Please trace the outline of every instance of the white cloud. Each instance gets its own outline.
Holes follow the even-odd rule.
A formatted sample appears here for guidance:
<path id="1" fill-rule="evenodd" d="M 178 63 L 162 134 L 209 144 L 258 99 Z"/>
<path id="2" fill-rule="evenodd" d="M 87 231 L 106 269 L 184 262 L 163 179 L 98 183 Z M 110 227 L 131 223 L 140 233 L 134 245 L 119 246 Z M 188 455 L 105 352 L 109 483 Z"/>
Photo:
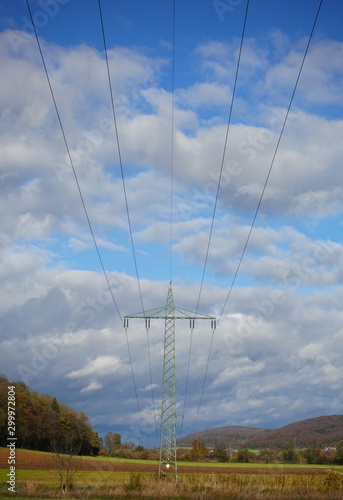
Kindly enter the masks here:
<path id="1" fill-rule="evenodd" d="M 311 46 L 307 56 L 299 85 L 299 93 L 304 103 L 327 104 L 342 104 L 343 99 L 343 95 L 340 83 L 339 83 L 342 76 L 342 67 L 340 63 L 343 49 L 342 42 L 331 40 L 322 40 L 320 41 L 315 41 Z M 281 89 L 290 89 L 294 85 L 295 77 L 300 67 L 304 52 L 305 40 L 303 40 L 298 47 L 288 53 L 279 64 L 270 67 L 266 75 L 266 89 L 273 94 L 278 95 Z"/>
<path id="2" fill-rule="evenodd" d="M 219 374 L 213 385 L 215 386 L 227 383 L 233 380 L 241 379 L 248 375 L 256 374 L 262 371 L 265 367 L 264 362 L 260 362 L 254 363 L 250 359 L 242 357 L 239 361 L 233 360 L 232 361 L 229 367 L 228 367 Z"/>
<path id="3" fill-rule="evenodd" d="M 99 389 L 102 389 L 103 385 L 99 383 L 94 381 L 87 386 L 85 387 L 81 390 L 81 393 L 95 391 Z"/>
<path id="4" fill-rule="evenodd" d="M 222 175 L 222 179 L 199 311 L 223 315 L 216 330 L 199 420 L 202 426 L 234 424 L 277 425 L 324 412 L 342 412 L 341 393 L 342 305 L 343 253 L 340 231 L 343 188 L 341 170 L 343 121 L 339 113 L 341 102 L 341 41 L 317 39 L 311 48 L 246 253 L 226 308 L 222 311 L 271 162 L 302 53 L 304 40 L 297 41 L 279 30 L 265 34 L 265 40 L 246 40 Z M 140 420 L 131 372 L 127 340 L 143 419 L 153 420 L 151 389 L 155 394 L 157 409 L 161 404 L 164 323 L 154 322 L 149 333 L 152 369 L 152 381 L 148 367 L 147 333 L 142 320 L 132 321 L 126 334 L 94 252 L 94 260 L 90 257 L 93 244 L 75 181 L 66 153 L 34 41 L 24 44 L 15 56 L 5 33 L 0 35 L 4 79 L 0 92 L 1 119 L 0 198 L 0 279 L 1 339 L 2 369 L 13 380 L 20 378 L 19 366 L 31 370 L 28 384 L 37 390 L 51 393 L 80 409 L 86 406 L 93 422 L 137 426 Z M 173 285 L 176 304 L 193 311 L 197 302 L 227 128 L 227 116 L 239 40 L 219 41 L 213 39 L 189 51 L 187 81 L 177 80 L 174 115 L 173 216 Z M 125 183 L 145 310 L 165 305 L 169 279 L 171 116 L 170 74 L 164 80 L 158 77 L 171 55 L 155 58 L 153 51 L 118 46 L 109 50 Z M 107 250 L 104 261 L 120 316 L 142 310 L 133 260 L 103 53 L 85 44 L 69 48 L 43 41 L 48 67 L 84 199 L 100 251 Z M 211 340 L 210 326 L 197 322 L 193 337 L 188 397 L 185 417 L 191 429 L 196 414 Z M 177 373 L 177 403 L 181 408 L 188 363 L 190 333 L 188 324 L 176 325 Z"/>
<path id="5" fill-rule="evenodd" d="M 65 375 L 69 378 L 79 378 L 91 375 L 107 375 L 116 372 L 122 368 L 122 364 L 119 358 L 112 356 L 107 356 L 99 356 L 92 360 L 89 360 L 85 366 L 79 370 L 75 370 Z"/>
<path id="6" fill-rule="evenodd" d="M 139 391 L 144 392 L 151 391 L 151 389 L 155 389 L 161 386 L 158 385 L 160 384 L 152 383 L 154 384 L 150 384 L 142 388 L 139 388 Z"/>
<path id="7" fill-rule="evenodd" d="M 196 108 L 218 106 L 226 105 L 231 95 L 230 89 L 226 86 L 208 82 L 197 83 L 193 86 L 183 91 L 179 91 L 177 95 L 177 102 L 185 106 L 189 106 L 191 108 Z"/>
<path id="8" fill-rule="evenodd" d="M 94 243 L 90 236 L 86 235 L 83 239 L 77 238 L 70 238 L 69 243 L 70 248 L 75 252 L 81 252 L 90 249 L 94 249 Z M 96 240 L 98 248 L 105 248 L 112 251 L 117 252 L 127 252 L 128 250 L 121 245 L 117 245 L 109 241 L 106 241 L 102 239 L 98 239 Z"/>

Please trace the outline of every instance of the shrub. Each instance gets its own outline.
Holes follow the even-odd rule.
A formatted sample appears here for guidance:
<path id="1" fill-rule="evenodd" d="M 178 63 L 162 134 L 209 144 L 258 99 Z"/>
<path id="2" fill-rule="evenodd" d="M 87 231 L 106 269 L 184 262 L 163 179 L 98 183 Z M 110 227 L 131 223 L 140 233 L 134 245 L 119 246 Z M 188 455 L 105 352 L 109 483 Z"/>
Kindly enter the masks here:
<path id="1" fill-rule="evenodd" d="M 134 456 L 132 452 L 128 449 L 122 448 L 115 452 L 113 456 L 115 456 L 119 458 L 132 459 L 134 458 Z"/>
<path id="2" fill-rule="evenodd" d="M 129 477 L 129 480 L 125 487 L 126 492 L 135 491 L 140 491 L 142 486 L 141 483 L 141 474 L 137 473 L 131 473 Z"/>
<path id="3" fill-rule="evenodd" d="M 262 449 L 257 455 L 257 459 L 262 462 L 269 464 L 271 463 L 275 463 L 277 460 L 277 453 L 275 450 L 269 449 Z"/>
<path id="4" fill-rule="evenodd" d="M 326 475 L 324 482 L 326 489 L 330 490 L 341 489 L 343 484 L 342 477 L 339 473 L 332 471 Z"/>

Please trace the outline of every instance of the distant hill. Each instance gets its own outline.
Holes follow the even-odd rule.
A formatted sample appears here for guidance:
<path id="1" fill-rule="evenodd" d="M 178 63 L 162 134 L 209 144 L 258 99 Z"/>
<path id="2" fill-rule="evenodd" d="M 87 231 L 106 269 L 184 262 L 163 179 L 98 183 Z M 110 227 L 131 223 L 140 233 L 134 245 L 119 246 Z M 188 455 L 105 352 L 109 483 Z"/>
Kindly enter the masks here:
<path id="1" fill-rule="evenodd" d="M 255 441 L 259 448 L 268 447 L 281 447 L 283 443 L 288 441 L 292 442 L 295 446 L 300 447 L 308 446 L 312 444 L 323 447 L 337 442 L 343 439 L 343 415 L 332 415 L 313 418 L 300 421 L 287 425 L 276 430 L 272 430 L 260 435 Z"/>
<path id="2" fill-rule="evenodd" d="M 177 440 L 178 446 L 192 446 L 192 440 L 197 439 L 203 441 L 207 447 L 213 447 L 218 443 L 224 444 L 228 447 L 237 448 L 242 445 L 251 448 L 280 448 L 286 442 L 291 442 L 297 447 L 306 447 L 311 445 L 322 446 L 329 446 L 343 439 L 343 415 L 333 415 L 313 418 L 300 421 L 287 425 L 275 430 L 261 428 L 238 426 L 229 426 L 210 429 L 197 432 L 188 435 Z"/>
<path id="3" fill-rule="evenodd" d="M 228 426 L 222 427 L 195 432 L 177 440 L 177 446 L 192 446 L 193 439 L 197 439 L 205 443 L 207 447 L 213 447 L 219 443 L 227 445 L 227 447 L 232 446 L 233 448 L 237 448 L 241 445 L 245 445 L 249 442 L 249 448 L 251 443 L 254 443 L 256 438 L 266 432 L 271 431 L 268 429 L 251 427 L 237 426 Z"/>

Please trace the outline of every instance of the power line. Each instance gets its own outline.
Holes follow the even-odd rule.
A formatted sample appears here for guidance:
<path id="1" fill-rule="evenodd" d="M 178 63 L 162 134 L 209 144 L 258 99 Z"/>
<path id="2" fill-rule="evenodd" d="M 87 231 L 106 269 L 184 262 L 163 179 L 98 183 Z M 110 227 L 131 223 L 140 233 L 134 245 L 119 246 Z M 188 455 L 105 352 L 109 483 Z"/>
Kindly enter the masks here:
<path id="1" fill-rule="evenodd" d="M 130 237 L 135 269 L 138 288 L 142 310 L 144 313 L 144 307 L 137 262 L 131 222 L 125 180 L 120 144 L 114 102 L 113 91 L 110 72 L 106 39 L 101 6 L 101 0 L 98 0 L 99 11 L 101 26 L 104 48 L 108 80 L 109 87 L 113 120 L 114 123 L 116 140 L 120 167 L 125 204 Z M 152 398 L 153 411 L 155 416 L 155 409 L 153 385 L 152 374 L 152 369 L 150 347 L 149 331 L 146 327 L 147 337 L 148 357 L 150 377 L 151 392 Z"/>
<path id="2" fill-rule="evenodd" d="M 320 2 L 315 19 L 309 38 L 295 84 L 287 110 L 277 143 L 267 175 L 261 194 L 253 219 L 238 265 L 235 273 L 228 293 L 217 323 L 219 322 L 223 314 L 230 296 L 240 268 L 241 264 L 249 242 L 257 217 L 264 195 L 269 179 L 280 144 L 289 114 L 294 98 L 295 94 L 302 71 L 307 55 L 308 51 L 313 35 L 323 0 L 320 0 Z"/>
<path id="3" fill-rule="evenodd" d="M 223 314 L 230 296 L 238 274 L 255 224 L 257 217 L 272 170 L 274 163 L 280 144 L 296 91 L 308 52 L 320 11 L 323 0 L 320 1 L 312 28 L 304 54 L 296 80 L 289 104 L 287 110 L 279 136 L 272 159 L 266 178 L 260 197 L 252 222 L 250 229 L 241 254 L 238 264 L 225 301 L 217 322 L 217 326 Z M 214 332 L 213 330 L 210 347 L 201 394 L 198 408 L 193 428 L 194 431 L 200 410 L 207 376 L 213 343 Z"/>
<path id="4" fill-rule="evenodd" d="M 174 113 L 175 91 L 175 22 L 176 0 L 173 0 L 173 18 L 172 41 L 172 86 L 171 93 L 172 91 L 171 114 L 171 148 L 170 171 L 170 282 L 172 279 L 172 261 L 173 253 L 172 249 L 173 237 L 173 184 L 174 162 Z"/>
<path id="5" fill-rule="evenodd" d="M 70 150 L 59 111 L 58 108 L 45 60 L 31 10 L 29 0 L 26 0 L 28 10 L 41 58 L 51 95 L 56 113 L 63 139 L 67 152 L 79 194 L 90 231 L 93 241 L 99 260 L 111 297 L 121 322 L 123 325 L 123 319 L 121 315 L 111 287 L 109 280 L 99 249 L 92 226 L 86 205 L 71 155 Z M 127 332 L 126 333 L 127 345 L 134 389 L 139 413 L 142 426 L 143 426 L 143 420 L 139 402 L 137 388 L 133 370 L 133 366 L 129 342 Z"/>
<path id="6" fill-rule="evenodd" d="M 100 17 L 104 48 L 108 80 L 110 93 L 112 112 L 115 130 L 116 141 L 117 145 L 120 168 L 121 174 L 123 191 L 124 195 L 127 218 L 130 236 L 132 250 L 135 268 L 136 275 L 138 286 L 142 310 L 144 310 L 143 301 L 138 270 L 135 248 L 134 244 L 132 228 L 129 209 L 123 166 L 118 130 L 114 102 L 113 92 L 110 73 L 107 48 L 104 28 L 102 12 L 101 5 L 101 0 L 98 0 L 99 11 Z"/>
<path id="7" fill-rule="evenodd" d="M 247 19 L 250 0 L 247 0 L 247 4 L 246 8 L 242 34 L 237 64 L 233 89 L 230 108 L 223 151 L 220 170 L 220 173 L 218 181 L 215 201 L 214 205 L 212 218 L 207 248 L 200 287 L 196 310 L 198 309 L 203 286 L 206 269 L 213 230 L 217 207 L 219 195 L 220 187 L 224 164 L 229 134 L 234 101 L 235 97 L 236 90 L 241 57 L 245 33 Z"/>
<path id="8" fill-rule="evenodd" d="M 221 181 L 223 170 L 229 134 L 232 114 L 237 84 L 239 70 L 244 39 L 247 19 L 250 0 L 247 0 L 247 2 L 244 20 L 240 45 L 237 63 L 233 88 L 226 132 L 222 157 L 219 177 L 218 181 L 215 201 L 213 211 L 212 218 L 206 252 L 200 287 L 196 308 L 198 312 L 199 307 L 207 264 L 212 236 L 218 201 Z M 193 339 L 193 331 L 191 331 L 189 353 L 186 380 L 185 397 L 184 399 L 183 414 L 185 410 L 188 387 L 190 367 L 192 343 Z"/>

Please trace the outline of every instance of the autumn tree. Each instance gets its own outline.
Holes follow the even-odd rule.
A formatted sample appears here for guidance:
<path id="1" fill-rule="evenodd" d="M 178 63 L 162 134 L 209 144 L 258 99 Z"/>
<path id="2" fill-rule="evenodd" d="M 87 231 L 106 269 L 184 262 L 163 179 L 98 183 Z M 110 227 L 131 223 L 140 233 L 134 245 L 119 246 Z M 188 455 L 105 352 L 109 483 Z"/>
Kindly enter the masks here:
<path id="1" fill-rule="evenodd" d="M 89 417 L 82 412 L 81 411 L 78 415 L 79 429 L 79 433 L 81 445 L 80 450 L 80 454 L 85 455 L 97 455 L 99 451 L 100 447 L 98 435 L 93 429 L 90 424 Z"/>
<path id="2" fill-rule="evenodd" d="M 265 448 L 260 451 L 257 457 L 261 462 L 267 463 L 267 464 L 276 462 L 277 458 L 277 454 L 276 451 L 268 448 Z"/>
<path id="3" fill-rule="evenodd" d="M 9 385 L 8 381 L 5 376 L 0 376 L 0 446 L 5 446 L 8 444 L 7 441 L 7 407 L 8 385 Z"/>
<path id="4" fill-rule="evenodd" d="M 115 452 L 121 448 L 121 435 L 117 433 L 109 432 L 105 435 L 104 440 L 104 444 L 106 451 L 109 455 L 113 455 Z"/>
<path id="5" fill-rule="evenodd" d="M 125 441 L 122 445 L 122 447 L 129 450 L 134 450 L 132 449 L 136 447 L 135 446 L 134 442 L 130 441 Z"/>
<path id="6" fill-rule="evenodd" d="M 197 439 L 194 439 L 192 443 L 191 458 L 196 461 L 204 459 L 207 453 L 207 451 L 205 443 Z"/>
<path id="7" fill-rule="evenodd" d="M 48 394 L 40 394 L 28 388 L 24 382 L 9 382 L 6 377 L 0 376 L 0 446 L 6 446 L 7 404 L 7 389 L 9 385 L 14 385 L 16 394 L 16 429 L 17 447 L 47 451 L 51 449 L 52 444 L 64 440 L 68 437 L 80 447 L 80 453 L 87 454 L 97 454 L 99 449 L 98 436 L 92 428 L 88 418 L 83 412 L 77 413 L 66 405 L 59 402 Z"/>

